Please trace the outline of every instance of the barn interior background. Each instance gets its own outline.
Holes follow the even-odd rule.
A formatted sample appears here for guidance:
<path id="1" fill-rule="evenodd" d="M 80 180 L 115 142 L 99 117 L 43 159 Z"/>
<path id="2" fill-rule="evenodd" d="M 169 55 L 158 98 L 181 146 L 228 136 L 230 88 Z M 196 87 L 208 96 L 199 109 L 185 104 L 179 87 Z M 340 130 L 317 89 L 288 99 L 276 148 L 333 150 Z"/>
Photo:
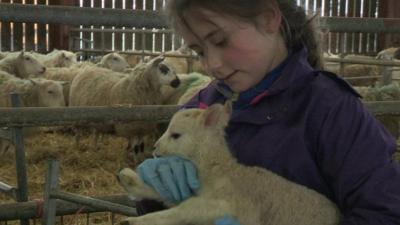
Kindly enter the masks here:
<path id="1" fill-rule="evenodd" d="M 53 212 L 43 209 L 56 202 L 49 200 L 65 199 L 57 202 L 57 224 L 113 224 L 120 218 L 119 214 L 129 215 L 123 205 L 132 207 L 132 202 L 120 195 L 123 191 L 115 181 L 114 174 L 124 163 L 122 158 L 124 154 L 125 142 L 112 136 L 106 136 L 100 149 L 94 149 L 89 138 L 83 140 L 83 145 L 77 149 L 73 146 L 73 138 L 71 134 L 46 132 L 42 136 L 16 143 L 17 154 L 0 157 L 0 189 L 4 194 L 0 193 L 0 224 L 15 224 L 19 219 L 21 224 L 37 223 L 36 219 L 45 218 L 42 222 L 51 222 Z M 165 0 L 0 0 L 0 52 L 31 51 L 46 54 L 57 48 L 79 53 L 81 60 L 88 60 L 113 52 L 126 53 L 143 57 L 178 49 L 183 43 L 181 39 L 173 34 L 165 25 L 158 12 L 165 5 Z M 321 26 L 323 49 L 329 55 L 348 55 L 352 54 L 374 56 L 383 49 L 400 46 L 400 0 L 296 0 L 297 3 L 307 9 L 310 15 L 318 14 Z M 80 120 L 93 122 L 113 120 L 117 117 L 123 121 L 138 120 L 166 120 L 176 109 L 159 107 L 148 109 L 136 108 L 142 113 L 132 114 L 132 109 L 88 108 L 79 109 L 70 107 L 60 110 L 25 109 L 18 112 L 0 107 L 0 126 L 14 127 L 18 129 L 24 126 L 51 126 L 70 125 Z M 120 207 L 114 208 L 110 204 L 93 199 L 87 199 L 83 196 L 72 196 L 56 190 L 50 199 L 50 192 L 43 189 L 50 182 L 57 183 L 58 174 L 57 169 L 47 164 L 48 157 L 60 160 L 59 189 L 87 196 L 96 196 L 109 202 L 118 203 Z M 400 115 L 399 102 L 375 103 L 367 103 L 373 113 L 388 115 Z M 53 174 L 46 179 L 49 168 L 53 168 Z M 96 214 L 103 211 L 115 213 Z"/>
<path id="2" fill-rule="evenodd" d="M 55 48 L 77 51 L 81 50 L 90 52 L 109 51 L 127 51 L 136 50 L 165 51 L 177 48 L 182 43 L 168 29 L 148 29 L 151 27 L 101 26 L 79 26 L 58 24 L 1 22 L 1 37 L 0 46 L 2 51 L 32 50 L 43 53 L 50 51 Z M 297 0 L 298 4 L 308 9 L 309 14 L 318 14 L 322 17 L 375 18 L 400 18 L 400 3 L 395 0 Z M 400 45 L 400 34 L 371 32 L 367 33 L 351 32 L 344 32 L 344 37 L 337 32 L 326 32 L 323 50 L 336 53 L 374 54 L 385 48 Z M 17 3 L 39 5 L 64 6 L 73 6 L 109 9 L 126 9 L 151 10 L 158 11 L 166 2 L 157 0 L 38 0 L 2 0 L 1 3 Z M 132 33 L 134 30 L 145 29 L 154 33 Z M 70 23 L 75 19 L 70 17 L 70 21 L 64 21 L 64 23 Z M 50 15 L 42 15 L 48 17 L 51 23 Z M 19 15 L 23 17 L 28 15 Z"/>

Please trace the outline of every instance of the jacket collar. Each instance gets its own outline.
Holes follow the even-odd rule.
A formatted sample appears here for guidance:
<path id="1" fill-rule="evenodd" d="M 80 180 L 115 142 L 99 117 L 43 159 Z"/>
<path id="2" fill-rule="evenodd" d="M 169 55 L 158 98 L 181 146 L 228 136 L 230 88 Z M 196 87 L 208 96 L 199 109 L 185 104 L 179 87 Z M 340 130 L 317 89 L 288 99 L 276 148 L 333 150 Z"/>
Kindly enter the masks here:
<path id="1" fill-rule="evenodd" d="M 286 65 L 283 69 L 282 73 L 268 89 L 263 93 L 254 98 L 251 104 L 252 106 L 241 111 L 236 114 L 231 118 L 231 122 L 243 122 L 257 124 L 271 123 L 283 117 L 290 112 L 291 107 L 292 96 L 291 92 L 298 87 L 303 86 L 313 75 L 312 71 L 315 71 L 309 64 L 307 60 L 308 55 L 306 49 L 303 47 L 293 52 L 293 53 Z"/>

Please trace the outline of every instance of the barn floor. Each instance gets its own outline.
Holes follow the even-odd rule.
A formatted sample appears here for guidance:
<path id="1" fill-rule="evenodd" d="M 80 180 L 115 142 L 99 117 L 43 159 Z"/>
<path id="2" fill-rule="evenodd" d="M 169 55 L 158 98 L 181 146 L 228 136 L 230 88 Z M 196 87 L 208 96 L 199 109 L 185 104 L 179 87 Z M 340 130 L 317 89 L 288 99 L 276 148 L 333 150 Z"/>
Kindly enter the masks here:
<path id="1" fill-rule="evenodd" d="M 100 196 L 118 194 L 124 193 L 123 189 L 119 186 L 115 178 L 115 173 L 121 168 L 127 166 L 125 149 L 126 145 L 125 139 L 116 137 L 111 135 L 105 135 L 99 146 L 99 149 L 92 148 L 93 136 L 87 136 L 82 139 L 79 149 L 74 147 L 74 139 L 73 135 L 56 132 L 47 132 L 42 135 L 31 138 L 25 140 L 29 196 L 30 200 L 42 198 L 48 159 L 54 158 L 60 161 L 60 167 L 59 186 L 61 190 L 89 196 Z M 15 158 L 13 153 L 7 153 L 0 157 L 0 180 L 6 183 L 16 186 L 16 177 Z M 111 218 L 110 214 L 104 214 L 91 218 L 91 224 L 110 224 Z M 64 224 L 86 224 L 86 216 L 82 215 L 64 219 Z M 0 203 L 13 202 L 15 201 L 1 193 L 0 194 Z M 398 149 L 394 157 L 398 161 L 400 161 L 400 140 L 398 143 Z M 12 224 L 15 222 L 9 222 L 6 224 Z"/>

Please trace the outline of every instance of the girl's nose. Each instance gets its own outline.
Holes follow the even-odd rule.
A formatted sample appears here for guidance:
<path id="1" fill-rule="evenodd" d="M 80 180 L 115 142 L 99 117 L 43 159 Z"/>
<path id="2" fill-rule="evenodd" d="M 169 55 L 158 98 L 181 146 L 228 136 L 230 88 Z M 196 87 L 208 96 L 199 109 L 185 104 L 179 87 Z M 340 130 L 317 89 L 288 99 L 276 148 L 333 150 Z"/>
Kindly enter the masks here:
<path id="1" fill-rule="evenodd" d="M 210 52 L 207 54 L 206 65 L 208 71 L 212 73 L 218 73 L 218 72 L 221 68 L 223 64 L 222 63 L 222 59 L 220 55 L 217 52 L 213 51 L 215 52 Z"/>

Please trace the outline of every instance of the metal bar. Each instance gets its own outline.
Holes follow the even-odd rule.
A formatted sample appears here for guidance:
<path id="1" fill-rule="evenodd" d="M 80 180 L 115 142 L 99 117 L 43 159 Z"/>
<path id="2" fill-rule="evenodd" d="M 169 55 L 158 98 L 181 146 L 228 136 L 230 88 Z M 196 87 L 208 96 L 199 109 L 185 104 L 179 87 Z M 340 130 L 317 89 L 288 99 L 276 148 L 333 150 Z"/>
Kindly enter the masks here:
<path id="1" fill-rule="evenodd" d="M 7 139 L 5 140 L 10 141 L 14 144 L 13 139 L 12 141 L 12 136 L 11 132 L 8 128 L 4 129 L 6 128 L 0 128 L 0 139 Z"/>
<path id="2" fill-rule="evenodd" d="M 377 101 L 375 102 L 364 102 L 364 103 L 369 110 L 371 112 L 375 115 L 393 115 L 400 116 L 400 101 Z"/>
<path id="3" fill-rule="evenodd" d="M 118 107 L 77 107 L 55 108 L 26 107 L 24 108 L 0 108 L 0 126 L 46 126 L 69 125 L 83 124 L 100 123 L 109 123 L 135 121 L 156 121 L 165 122 L 169 121 L 172 116 L 179 108 L 179 106 L 173 105 L 166 106 L 152 105 L 146 106 Z M 375 104 L 381 104 L 388 105 L 388 114 L 400 114 L 400 101 L 392 101 L 388 102 L 380 102 Z"/>
<path id="4" fill-rule="evenodd" d="M 166 27 L 166 21 L 158 12 L 149 10 L 146 11 L 142 10 L 118 9 L 98 8 L 65 6 L 43 5 L 21 4 L 16 4 L 0 3 L 0 21 L 5 22 L 18 22 L 48 24 L 86 25 L 111 26 L 119 26 L 159 28 Z"/>
<path id="5" fill-rule="evenodd" d="M 147 10 L 114 9 L 64 6 L 35 5 L 27 4 L 28 5 L 18 4 L 0 3 L 0 21 L 5 22 L 26 22 L 48 24 L 88 25 L 130 27 L 138 27 L 161 28 L 167 27 L 166 20 L 157 11 Z M 319 24 L 322 29 L 327 29 L 332 32 L 368 32 L 373 33 L 377 32 L 394 33 L 400 33 L 400 18 L 369 18 L 347 17 L 320 17 Z"/>
<path id="6" fill-rule="evenodd" d="M 115 52 L 119 53 L 135 55 L 148 56 L 158 56 L 161 54 L 162 54 L 166 57 L 187 58 L 191 58 L 195 59 L 199 58 L 195 55 L 189 55 L 177 54 L 158 52 L 150 52 L 142 50 L 140 51 L 114 51 L 110 50 L 92 49 L 77 49 L 82 52 L 97 53 L 108 53 Z"/>
<path id="7" fill-rule="evenodd" d="M 143 106 L 107 107 L 108 106 L 89 107 L 61 107 L 57 108 L 41 107 L 0 108 L 0 126 L 52 126 L 71 125 L 99 123 L 105 123 L 113 124 L 116 122 L 141 121 L 164 122 L 168 121 L 179 108 L 177 105 L 161 106 L 157 105 L 147 105 Z"/>
<path id="8" fill-rule="evenodd" d="M 51 192 L 57 190 L 58 186 L 59 163 L 57 160 L 49 160 L 48 163 L 48 167 L 45 186 L 44 195 L 44 209 L 42 219 L 42 224 L 45 225 L 54 225 L 55 223 L 56 211 L 56 199 L 52 199 L 51 196 Z"/>
<path id="9" fill-rule="evenodd" d="M 90 207 L 102 210 L 104 210 L 121 214 L 129 216 L 137 216 L 136 208 L 132 208 L 127 206 L 98 199 L 81 195 L 60 191 L 54 191 L 54 190 L 50 192 L 50 197 L 65 200 L 79 204 L 84 205 L 90 206 Z"/>
<path id="10" fill-rule="evenodd" d="M 17 189 L 14 187 L 0 181 L 0 191 L 11 197 L 15 200 L 17 200 Z"/>
<path id="11" fill-rule="evenodd" d="M 321 17 L 318 22 L 319 28 L 323 30 L 326 30 L 330 32 L 352 32 L 375 33 L 382 32 L 387 33 L 400 33 L 400 18 L 373 18 L 361 17 L 363 18 L 357 17 Z"/>
<path id="12" fill-rule="evenodd" d="M 13 137 L 12 138 L 15 142 L 15 158 L 16 162 L 17 182 L 18 189 L 17 190 L 17 202 L 24 202 L 28 201 L 28 188 L 27 179 L 26 164 L 24 144 L 23 133 L 23 127 L 21 126 L 11 128 Z M 13 93 L 11 96 L 11 103 L 13 107 L 21 107 L 22 103 L 20 99 L 19 94 Z M 21 219 L 20 222 L 21 225 L 29 225 L 29 220 Z"/>
<path id="13" fill-rule="evenodd" d="M 353 64 L 364 64 L 373 65 L 392 66 L 400 66 L 400 62 L 393 61 L 387 60 L 366 59 L 354 59 L 338 58 L 334 58 L 326 57 L 323 59 L 327 62 L 335 62 L 340 63 L 340 62 L 344 63 Z"/>
<path id="14" fill-rule="evenodd" d="M 134 29 L 114 29 L 106 28 L 102 29 L 98 28 L 73 28 L 69 30 L 71 31 L 69 32 L 86 32 L 103 33 L 101 32 L 108 33 L 119 33 L 117 32 L 124 33 L 137 33 L 154 34 L 158 34 L 173 33 L 173 31 L 169 29 L 159 30 L 152 30 Z"/>

